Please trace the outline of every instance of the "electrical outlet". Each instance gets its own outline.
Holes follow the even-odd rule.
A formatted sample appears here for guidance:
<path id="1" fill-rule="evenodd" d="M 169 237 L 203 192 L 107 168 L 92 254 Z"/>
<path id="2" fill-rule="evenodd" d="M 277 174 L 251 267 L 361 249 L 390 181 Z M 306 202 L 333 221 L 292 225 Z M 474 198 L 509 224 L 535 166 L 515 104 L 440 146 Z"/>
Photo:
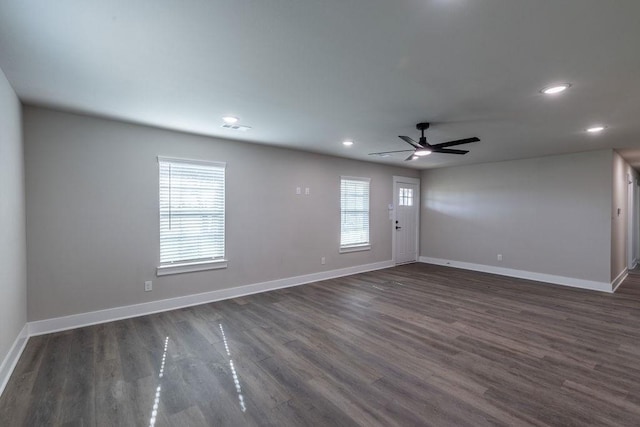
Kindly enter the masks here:
<path id="1" fill-rule="evenodd" d="M 325 257 L 321 257 L 321 264 L 324 265 L 326 264 L 326 259 Z"/>
<path id="2" fill-rule="evenodd" d="M 305 195 L 310 195 L 310 189 L 311 188 L 307 187 L 305 189 Z"/>
<path id="3" fill-rule="evenodd" d="M 145 281 L 144 286 L 145 284 L 144 290 L 145 288 L 145 292 L 152 291 L 152 281 Z"/>
<path id="4" fill-rule="evenodd" d="M 501 254 L 497 254 L 497 259 L 498 261 L 502 261 L 503 259 L 503 255 Z"/>

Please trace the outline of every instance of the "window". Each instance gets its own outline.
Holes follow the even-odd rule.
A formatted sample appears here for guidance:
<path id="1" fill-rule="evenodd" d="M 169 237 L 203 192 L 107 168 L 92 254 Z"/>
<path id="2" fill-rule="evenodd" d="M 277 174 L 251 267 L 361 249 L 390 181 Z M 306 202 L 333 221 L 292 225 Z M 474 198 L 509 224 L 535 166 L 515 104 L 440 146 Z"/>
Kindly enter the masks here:
<path id="1" fill-rule="evenodd" d="M 366 178 L 341 177 L 341 233 L 340 252 L 346 252 L 370 249 L 369 232 L 369 194 L 370 180 Z"/>
<path id="2" fill-rule="evenodd" d="M 160 265 L 157 270 L 159 275 L 226 267 L 225 252 L 225 163 L 170 159 L 158 157 L 159 166 L 160 246 Z"/>
<path id="3" fill-rule="evenodd" d="M 407 188 L 400 188 L 399 191 L 399 206 L 413 206 L 413 189 Z"/>

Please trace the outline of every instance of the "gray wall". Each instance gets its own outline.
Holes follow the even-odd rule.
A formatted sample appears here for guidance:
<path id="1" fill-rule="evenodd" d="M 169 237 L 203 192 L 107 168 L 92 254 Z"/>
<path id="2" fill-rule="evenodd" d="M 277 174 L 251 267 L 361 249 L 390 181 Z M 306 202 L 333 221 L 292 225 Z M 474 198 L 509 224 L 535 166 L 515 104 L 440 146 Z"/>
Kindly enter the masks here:
<path id="1" fill-rule="evenodd" d="M 25 222 L 23 148 L 21 126 L 21 111 L 20 102 L 0 69 L 0 213 L 0 362 L 1 364 L 26 321 L 26 273 Z"/>
<path id="2" fill-rule="evenodd" d="M 611 226 L 612 150 L 592 152 L 423 171 L 422 177 L 421 255 L 431 257 L 609 283 L 611 276 Z M 497 253 L 503 254 L 503 262 L 497 261 Z"/>
<path id="3" fill-rule="evenodd" d="M 28 247 L 28 320 L 36 320 L 168 298 L 376 262 L 391 260 L 391 225 L 388 216 L 388 204 L 392 202 L 392 175 L 418 177 L 417 171 L 257 145 L 198 136 L 34 107 L 24 107 L 27 199 Z M 159 255 L 158 182 L 157 155 L 227 162 L 227 269 L 167 276 L 154 277 Z M 339 254 L 339 175 L 371 177 L 371 251 Z M 310 187 L 310 196 L 294 194 L 296 186 Z M 154 280 L 154 291 L 144 293 L 144 280 Z M 324 255 L 327 265 L 319 264 Z"/>

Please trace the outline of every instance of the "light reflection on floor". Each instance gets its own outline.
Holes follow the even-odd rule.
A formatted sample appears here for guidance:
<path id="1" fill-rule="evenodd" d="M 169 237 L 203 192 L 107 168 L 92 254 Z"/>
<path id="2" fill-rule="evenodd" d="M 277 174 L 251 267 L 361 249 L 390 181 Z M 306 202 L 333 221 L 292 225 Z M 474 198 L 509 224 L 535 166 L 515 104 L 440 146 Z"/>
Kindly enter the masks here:
<path id="1" fill-rule="evenodd" d="M 234 382 L 235 386 L 238 396 L 239 402 L 242 412 L 246 412 L 246 408 L 240 382 L 233 363 L 233 359 L 231 358 L 231 354 L 226 337 L 222 324 L 218 324 L 221 331 L 226 352 L 229 357 L 229 363 Z"/>
<path id="2" fill-rule="evenodd" d="M 149 427 L 154 427 L 156 420 L 159 403 L 160 399 L 161 391 L 161 386 L 162 385 L 158 384 L 156 391 L 154 403 L 151 414 Z M 161 365 L 158 378 L 159 378 L 159 383 L 163 376 L 167 351 L 169 339 L 168 335 L 165 339 L 164 349 L 162 359 Z"/>

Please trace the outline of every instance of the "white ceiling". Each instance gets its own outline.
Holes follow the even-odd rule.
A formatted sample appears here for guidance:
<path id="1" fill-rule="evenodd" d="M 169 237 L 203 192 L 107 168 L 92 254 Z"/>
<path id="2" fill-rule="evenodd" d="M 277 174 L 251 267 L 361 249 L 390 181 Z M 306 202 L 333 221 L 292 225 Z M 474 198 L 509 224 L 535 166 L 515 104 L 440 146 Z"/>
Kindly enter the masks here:
<path id="1" fill-rule="evenodd" d="M 520 158 L 606 148 L 640 150 L 640 1 L 636 0 L 268 0 L 220 0 L 210 1 L 128 0 L 92 1 L 74 0 L 0 0 L 0 65 L 23 102 L 61 108 L 201 134 L 290 147 L 353 158 L 422 168 Z M 397 135 L 420 136 L 414 125 L 422 120 L 434 123 L 428 133 L 430 143 L 475 136 L 483 142 L 458 147 L 472 150 L 465 156 L 437 154 L 406 164 L 402 153 L 392 158 L 374 158 L 366 153 L 409 148 Z M 245 134 L 220 128 L 222 115 L 234 114 L 253 129 Z M 538 93 L 541 88 L 555 82 L 571 82 L 572 89 L 552 98 Z M 585 134 L 584 129 L 594 123 L 605 123 L 609 128 L 600 135 Z M 345 149 L 340 141 L 352 138 L 356 145 Z"/>

